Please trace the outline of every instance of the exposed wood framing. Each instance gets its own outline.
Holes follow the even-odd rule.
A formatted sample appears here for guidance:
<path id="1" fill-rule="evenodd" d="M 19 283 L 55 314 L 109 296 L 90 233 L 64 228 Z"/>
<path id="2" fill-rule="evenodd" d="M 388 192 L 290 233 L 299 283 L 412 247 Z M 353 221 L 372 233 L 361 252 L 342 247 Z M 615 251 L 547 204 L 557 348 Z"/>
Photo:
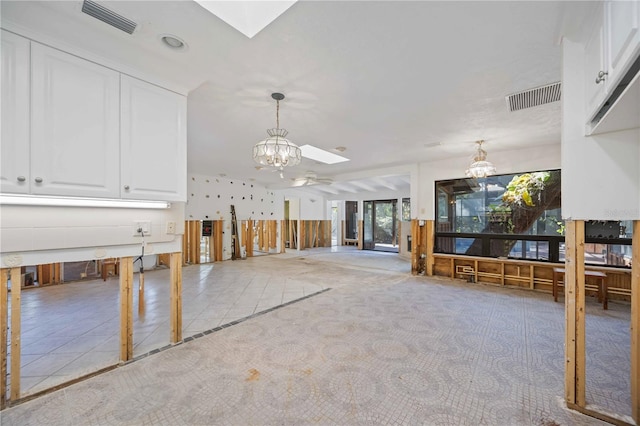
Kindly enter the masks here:
<path id="1" fill-rule="evenodd" d="M 7 365 L 8 321 L 8 269 L 0 269 L 0 410 L 5 408 L 6 404 L 7 374 Z"/>
<path id="2" fill-rule="evenodd" d="M 201 223 L 198 219 L 191 222 L 190 231 L 190 237 L 189 248 L 190 246 L 189 263 L 192 264 L 200 264 L 200 250 Z"/>
<path id="3" fill-rule="evenodd" d="M 11 284 L 11 350 L 11 366 L 10 399 L 13 401 L 20 399 L 21 353 L 21 267 L 16 267 L 10 269 Z M 3 393 L 6 390 L 2 389 Z"/>
<path id="4" fill-rule="evenodd" d="M 171 278 L 170 283 L 170 340 L 172 344 L 179 343 L 182 339 L 182 266 L 181 253 L 171 253 L 171 259 L 170 274 Z"/>
<path id="5" fill-rule="evenodd" d="M 268 221 L 269 227 L 269 249 L 273 249 L 277 248 L 277 220 L 270 220 Z"/>
<path id="6" fill-rule="evenodd" d="M 254 246 L 254 240 L 255 236 L 254 235 L 254 221 L 250 219 L 248 220 L 247 221 L 247 230 L 246 251 L 246 255 L 247 257 L 251 257 L 253 256 Z"/>
<path id="7" fill-rule="evenodd" d="M 426 256 L 425 273 L 427 276 L 431 276 L 434 274 L 433 270 L 435 261 L 434 256 L 435 234 L 435 220 L 426 220 L 425 223 L 425 241 L 424 241 L 426 252 Z"/>
<path id="8" fill-rule="evenodd" d="M 133 358 L 133 257 L 126 257 L 120 259 L 120 341 L 120 361 L 125 362 Z"/>
<path id="9" fill-rule="evenodd" d="M 247 221 L 242 221 L 241 219 L 240 224 L 240 247 L 245 246 L 245 252 L 247 248 L 249 244 L 249 243 L 247 239 L 248 235 L 247 228 Z"/>
<path id="10" fill-rule="evenodd" d="M 50 264 L 45 264 L 37 265 L 37 276 L 39 285 L 44 285 L 57 284 L 61 283 L 62 279 L 61 277 L 62 265 L 61 263 L 54 263 Z"/>
<path id="11" fill-rule="evenodd" d="M 340 245 L 346 245 L 345 236 L 346 226 L 346 222 L 345 220 L 341 220 L 341 241 Z"/>
<path id="12" fill-rule="evenodd" d="M 188 253 L 189 231 L 189 221 L 185 221 L 185 225 L 184 232 L 182 240 L 182 253 L 184 254 L 183 259 L 183 265 L 187 264 L 188 257 Z"/>
<path id="13" fill-rule="evenodd" d="M 419 253 L 418 246 L 418 242 L 417 238 L 419 234 L 419 225 L 417 219 L 412 219 L 411 222 L 412 247 L 411 256 L 411 269 L 412 275 L 417 275 L 419 270 L 418 265 Z"/>
<path id="14" fill-rule="evenodd" d="M 286 221 L 281 219 L 280 224 L 280 253 L 285 253 L 286 251 L 286 241 L 285 234 L 286 224 L 285 226 Z"/>
<path id="15" fill-rule="evenodd" d="M 299 250 L 303 250 L 306 248 L 307 232 L 306 225 L 305 221 L 301 220 L 298 220 L 299 238 Z"/>
<path id="16" fill-rule="evenodd" d="M 640 426 L 640 221 L 636 219 L 633 223 L 632 258 L 631 299 L 631 325 L 630 329 L 631 337 L 631 391 L 632 417 L 636 424 Z"/>
<path id="17" fill-rule="evenodd" d="M 213 261 L 223 261 L 223 220 L 213 220 L 214 242 L 214 252 Z"/>
<path id="18" fill-rule="evenodd" d="M 138 275 L 139 279 L 138 293 L 138 311 L 139 315 L 143 315 L 145 311 L 144 289 L 144 272 L 140 272 Z"/>
<path id="19" fill-rule="evenodd" d="M 359 250 L 363 250 L 363 236 L 364 222 L 363 220 L 359 220 L 358 223 L 358 248 Z"/>
<path id="20" fill-rule="evenodd" d="M 574 221 L 568 220 L 565 225 L 565 313 L 565 352 L 566 367 L 565 372 L 565 397 L 568 405 L 586 406 L 586 381 L 585 313 L 585 286 L 584 263 L 584 221 L 578 220 Z"/>

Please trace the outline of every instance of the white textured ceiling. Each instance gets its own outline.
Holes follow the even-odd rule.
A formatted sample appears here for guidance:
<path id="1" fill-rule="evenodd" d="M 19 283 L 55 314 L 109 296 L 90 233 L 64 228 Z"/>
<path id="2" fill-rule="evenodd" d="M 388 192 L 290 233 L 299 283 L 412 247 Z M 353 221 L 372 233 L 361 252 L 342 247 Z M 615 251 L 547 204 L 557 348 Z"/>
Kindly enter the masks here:
<path id="1" fill-rule="evenodd" d="M 374 189 L 406 188 L 409 180 L 401 176 L 379 177 L 384 169 L 453 157 L 472 158 L 475 140 L 484 139 L 489 158 L 499 152 L 528 146 L 560 143 L 560 102 L 511 113 L 506 106 L 505 95 L 561 80 L 559 39 L 568 20 L 565 3 L 553 1 L 469 2 L 407 1 L 298 1 L 251 40 L 191 0 L 177 1 L 98 1 L 140 25 L 131 36 L 80 12 L 82 1 L 2 1 L 2 27 L 16 30 L 25 29 L 43 39 L 49 38 L 127 66 L 189 91 L 188 114 L 188 171 L 254 181 L 276 188 L 291 184 L 291 179 L 312 170 L 320 177 L 334 178 L 325 195 L 336 198 L 367 186 Z M 289 138 L 298 145 L 309 144 L 328 150 L 344 145 L 349 162 L 332 165 L 318 164 L 309 160 L 286 171 L 284 181 L 275 173 L 256 170 L 251 155 L 253 145 L 266 136 L 265 129 L 275 127 L 275 103 L 269 95 L 276 91 L 286 94 L 280 109 L 280 126 L 289 130 Z M 174 52 L 159 42 L 159 34 L 179 35 L 189 45 L 186 52 Z M 361 185 L 347 183 L 355 175 Z M 582 10 L 573 1 L 571 13 Z"/>

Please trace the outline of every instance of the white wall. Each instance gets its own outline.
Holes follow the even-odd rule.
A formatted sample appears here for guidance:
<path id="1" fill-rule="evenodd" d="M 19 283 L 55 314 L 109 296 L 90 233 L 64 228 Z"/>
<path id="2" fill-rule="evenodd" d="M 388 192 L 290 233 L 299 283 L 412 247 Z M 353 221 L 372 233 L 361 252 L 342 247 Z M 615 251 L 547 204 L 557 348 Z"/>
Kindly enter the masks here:
<path id="1" fill-rule="evenodd" d="M 591 79 L 584 74 L 584 52 L 582 44 L 566 38 L 563 41 L 563 88 L 562 105 L 563 121 L 562 144 L 562 214 L 565 219 L 584 220 L 640 220 L 640 129 L 627 130 L 592 136 L 585 136 L 586 113 L 585 88 L 585 79 Z"/>
<path id="2" fill-rule="evenodd" d="M 146 244 L 145 253 L 149 254 L 181 251 L 181 236 L 184 232 L 184 203 L 173 203 L 171 209 L 140 209 L 65 207 L 44 207 L 3 205 L 0 221 L 0 238 L 2 267 L 7 267 L 47 263 L 77 261 L 112 257 L 135 256 L 140 255 L 142 238 L 134 235 L 135 230 L 134 221 L 149 221 L 151 225 L 151 235 L 144 238 Z M 176 223 L 176 234 L 166 234 L 167 225 L 170 221 Z"/>
<path id="3" fill-rule="evenodd" d="M 440 180 L 455 179 L 465 177 L 464 173 L 470 162 L 470 158 L 456 158 L 454 159 L 422 163 L 418 165 L 418 173 L 412 177 L 412 186 L 416 185 L 417 203 L 412 197 L 412 217 L 424 220 L 435 220 L 435 182 Z M 560 144 L 555 141 L 550 141 L 550 145 L 539 146 L 513 151 L 489 152 L 488 158 L 496 167 L 499 174 L 507 174 L 542 170 L 557 169 L 561 168 Z M 565 175 L 563 171 L 562 178 L 564 182 Z"/>
<path id="4" fill-rule="evenodd" d="M 286 190 L 277 190 L 273 192 L 290 201 L 290 204 L 290 219 L 311 220 L 330 220 L 331 216 L 327 214 L 327 200 L 322 196 L 300 190 L 288 189 Z M 291 202 L 296 200 L 298 208 L 298 216 L 292 211 L 295 206 Z"/>
<path id="5" fill-rule="evenodd" d="M 231 204 L 235 207 L 237 221 L 250 219 L 257 220 L 284 220 L 284 197 L 276 191 L 267 189 L 259 184 L 226 178 L 193 174 L 189 174 L 187 183 L 188 199 L 186 210 L 186 220 L 224 220 L 230 223 L 231 217 Z"/>

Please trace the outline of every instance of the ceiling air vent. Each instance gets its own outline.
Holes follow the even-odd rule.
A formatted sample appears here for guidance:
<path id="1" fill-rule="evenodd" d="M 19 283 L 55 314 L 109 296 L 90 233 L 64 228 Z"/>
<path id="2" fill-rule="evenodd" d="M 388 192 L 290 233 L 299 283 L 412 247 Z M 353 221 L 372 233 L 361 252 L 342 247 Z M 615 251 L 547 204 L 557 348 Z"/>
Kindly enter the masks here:
<path id="1" fill-rule="evenodd" d="M 106 8 L 91 0 L 84 0 L 82 8 L 82 12 L 83 12 L 91 16 L 129 34 L 133 33 L 137 25 L 136 23 Z"/>
<path id="2" fill-rule="evenodd" d="M 557 101 L 559 101 L 561 96 L 561 82 L 554 83 L 520 92 L 509 95 L 506 98 L 507 105 L 510 111 L 516 111 L 541 105 Z"/>

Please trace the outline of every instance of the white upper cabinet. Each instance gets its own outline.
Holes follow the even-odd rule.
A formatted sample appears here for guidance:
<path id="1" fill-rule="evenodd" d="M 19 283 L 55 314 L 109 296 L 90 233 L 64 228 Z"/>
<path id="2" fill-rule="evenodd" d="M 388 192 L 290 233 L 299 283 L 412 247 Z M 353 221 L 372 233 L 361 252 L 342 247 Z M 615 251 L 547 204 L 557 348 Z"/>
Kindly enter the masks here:
<path id="1" fill-rule="evenodd" d="M 1 99 L 2 105 L 1 124 L 0 181 L 0 192 L 17 193 L 28 193 L 30 176 L 29 169 L 29 112 L 30 40 L 2 30 L 1 35 Z"/>
<path id="2" fill-rule="evenodd" d="M 612 85 L 616 85 L 620 80 L 640 51 L 640 1 L 618 1 L 605 1 L 605 15 L 607 31 L 607 42 L 608 78 Z"/>
<path id="3" fill-rule="evenodd" d="M 600 110 L 605 106 L 609 107 L 608 103 L 612 103 L 610 99 L 613 92 L 622 92 L 625 87 L 618 87 L 631 67 L 640 55 L 640 0 L 608 0 L 600 3 L 597 8 L 592 31 L 585 44 L 585 86 L 587 122 L 592 122 L 595 117 L 598 121 L 601 115 Z M 629 83 L 626 78 L 625 84 Z"/>
<path id="4" fill-rule="evenodd" d="M 31 94 L 31 193 L 36 194 L 102 197 L 115 198 L 119 197 L 120 154 L 119 149 L 119 73 L 69 54 L 32 42 L 31 69 L 32 87 Z"/>
<path id="5" fill-rule="evenodd" d="M 186 97 L 140 80 L 122 74 L 121 79 L 121 156 L 122 173 L 120 180 L 122 198 L 173 201 L 186 201 Z"/>

